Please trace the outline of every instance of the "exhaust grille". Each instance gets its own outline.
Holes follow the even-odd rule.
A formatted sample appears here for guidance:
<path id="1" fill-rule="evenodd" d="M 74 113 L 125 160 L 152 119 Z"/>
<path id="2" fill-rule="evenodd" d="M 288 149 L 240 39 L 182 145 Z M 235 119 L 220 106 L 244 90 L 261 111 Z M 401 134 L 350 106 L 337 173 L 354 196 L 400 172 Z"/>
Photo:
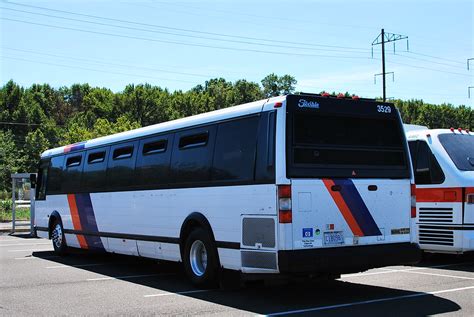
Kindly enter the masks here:
<path id="1" fill-rule="evenodd" d="M 451 208 L 424 208 L 424 207 L 419 209 L 419 222 L 444 223 L 452 223 L 453 221 L 453 209 Z"/>
<path id="2" fill-rule="evenodd" d="M 424 229 L 420 226 L 419 233 L 419 244 L 439 245 L 446 246 L 454 246 L 454 234 L 452 230 L 442 229 Z"/>

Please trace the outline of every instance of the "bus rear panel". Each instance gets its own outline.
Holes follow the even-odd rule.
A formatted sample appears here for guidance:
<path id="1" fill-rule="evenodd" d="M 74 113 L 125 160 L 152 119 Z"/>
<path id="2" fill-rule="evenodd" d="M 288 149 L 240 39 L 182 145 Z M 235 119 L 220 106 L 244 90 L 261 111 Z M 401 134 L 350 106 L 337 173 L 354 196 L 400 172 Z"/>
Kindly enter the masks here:
<path id="1" fill-rule="evenodd" d="M 417 262 L 419 256 L 418 247 L 411 242 L 410 234 L 411 212 L 411 169 L 405 137 L 398 111 L 390 104 L 366 100 L 339 99 L 305 95 L 289 95 L 286 100 L 286 173 L 289 184 L 282 184 L 278 187 L 290 186 L 291 210 L 291 220 L 284 217 L 284 212 L 280 203 L 280 226 L 292 228 L 282 231 L 290 235 L 291 245 L 286 245 L 287 249 L 279 253 L 280 271 L 297 272 L 331 272 L 340 273 L 358 271 L 386 265 Z"/>

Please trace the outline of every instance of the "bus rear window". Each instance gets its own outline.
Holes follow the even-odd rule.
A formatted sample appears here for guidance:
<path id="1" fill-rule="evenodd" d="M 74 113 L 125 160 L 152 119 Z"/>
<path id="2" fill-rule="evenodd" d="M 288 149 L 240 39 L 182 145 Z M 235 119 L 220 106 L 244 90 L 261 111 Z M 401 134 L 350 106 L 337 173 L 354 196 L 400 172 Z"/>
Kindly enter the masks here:
<path id="1" fill-rule="evenodd" d="M 470 135 L 463 135 L 448 133 L 450 134 L 441 134 L 438 136 L 439 140 L 453 162 L 459 170 L 464 171 L 474 171 L 474 136 Z"/>
<path id="2" fill-rule="evenodd" d="M 343 114 L 296 112 L 287 120 L 292 120 L 290 126 L 292 135 L 287 138 L 290 144 L 288 149 L 289 165 L 287 170 L 290 177 L 359 177 L 370 178 L 374 177 L 387 178 L 403 178 L 411 176 L 407 162 L 407 152 L 404 135 L 398 117 L 392 116 L 386 118 Z"/>

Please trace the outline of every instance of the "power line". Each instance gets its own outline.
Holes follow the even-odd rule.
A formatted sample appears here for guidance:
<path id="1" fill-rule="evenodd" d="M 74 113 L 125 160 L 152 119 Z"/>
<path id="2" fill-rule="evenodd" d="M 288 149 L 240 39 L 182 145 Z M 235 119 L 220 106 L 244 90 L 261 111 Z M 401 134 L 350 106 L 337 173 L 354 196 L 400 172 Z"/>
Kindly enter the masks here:
<path id="1" fill-rule="evenodd" d="M 20 6 L 33 8 L 42 10 L 55 12 L 91 18 L 117 22 L 150 27 L 172 30 L 192 33 L 218 36 L 232 38 L 261 41 L 277 43 L 292 44 L 307 46 L 318 47 L 338 48 L 352 50 L 367 51 L 369 50 L 365 48 L 342 46 L 328 45 L 308 43 L 288 41 L 284 40 L 278 40 L 262 38 L 244 36 L 240 36 L 221 33 L 209 32 L 186 29 L 153 24 L 139 22 L 133 21 L 99 16 L 68 11 L 48 8 L 38 6 L 23 4 L 9 2 L 5 2 L 8 4 Z"/>
<path id="2" fill-rule="evenodd" d="M 268 54 L 288 56 L 315 57 L 331 58 L 350 59 L 370 59 L 369 57 L 351 56 L 328 55 L 287 52 L 268 51 L 262 50 L 253 49 L 237 48 L 218 46 L 208 45 L 203 44 L 189 43 L 165 40 L 161 40 L 150 38 L 133 36 L 111 33 L 88 30 L 81 29 L 69 27 L 59 26 L 49 24 L 26 21 L 1 17 L 0 18 L 3 20 L 35 25 L 59 29 L 76 31 L 86 33 L 96 34 L 109 36 L 123 38 L 141 40 L 153 42 L 198 47 L 206 48 L 210 48 L 233 51 L 239 51 Z"/>
<path id="3" fill-rule="evenodd" d="M 199 83 L 183 80 L 173 79 L 143 75 L 134 74 L 126 73 L 111 71 L 100 70 L 89 68 L 77 66 L 66 65 L 46 62 L 40 61 L 30 60 L 21 58 L 5 56 L 0 56 L 2 58 L 8 59 L 28 62 L 47 65 L 77 69 L 85 70 L 90 71 L 102 73 L 107 73 L 111 74 L 120 75 L 130 76 L 142 78 L 148 78 L 167 81 L 173 81 L 186 83 L 190 83 L 196 85 Z"/>

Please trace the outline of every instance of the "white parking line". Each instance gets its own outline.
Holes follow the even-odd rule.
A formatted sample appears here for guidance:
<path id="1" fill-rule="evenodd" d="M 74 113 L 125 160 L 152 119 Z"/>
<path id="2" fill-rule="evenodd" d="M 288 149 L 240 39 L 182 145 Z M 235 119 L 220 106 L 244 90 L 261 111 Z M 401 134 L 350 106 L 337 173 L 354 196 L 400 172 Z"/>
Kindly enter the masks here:
<path id="1" fill-rule="evenodd" d="M 340 277 L 361 277 L 373 275 L 384 274 L 392 273 L 405 272 L 417 271 L 420 270 L 436 268 L 441 268 L 457 266 L 474 264 L 474 262 L 464 262 L 460 263 L 440 265 L 421 267 L 414 267 L 407 269 L 396 269 L 378 268 L 378 269 L 383 271 L 364 273 L 344 274 Z"/>
<path id="2" fill-rule="evenodd" d="M 112 277 L 94 278 L 90 278 L 86 280 L 88 281 L 102 281 L 107 280 L 124 279 L 128 279 L 144 277 L 159 276 L 164 276 L 164 274 L 148 274 L 144 275 L 136 275 L 120 276 Z"/>
<path id="3" fill-rule="evenodd" d="M 4 247 L 17 246 L 27 246 L 44 245 L 49 245 L 52 243 L 26 243 L 24 244 L 0 244 L 0 247 Z"/>
<path id="4" fill-rule="evenodd" d="M 207 292 L 214 291 L 211 289 L 207 290 L 195 290 L 176 292 L 166 292 L 155 294 L 148 295 L 144 295 L 145 298 L 154 297 L 168 296 L 177 295 L 182 295 L 196 293 Z"/>
<path id="5" fill-rule="evenodd" d="M 7 250 L 7 252 L 38 252 L 53 251 L 52 247 L 51 249 L 30 249 L 14 250 Z"/>
<path id="6" fill-rule="evenodd" d="M 119 263 L 89 263 L 91 264 L 87 264 L 69 265 L 60 265 L 44 267 L 47 269 L 53 269 L 70 268 L 76 268 L 85 267 L 100 266 L 113 264 L 111 265 L 121 264 Z"/>
<path id="7" fill-rule="evenodd" d="M 297 310 L 287 311 L 272 313 L 266 316 L 275 316 L 291 314 L 312 312 L 348 307 L 376 303 L 396 300 L 434 295 L 452 292 L 456 292 L 461 291 L 470 290 L 474 289 L 474 286 L 467 287 L 427 292 L 422 292 L 411 294 L 371 300 L 362 301 L 333 305 L 317 307 Z"/>
<path id="8" fill-rule="evenodd" d="M 402 273 L 420 274 L 424 275 L 428 275 L 442 277 L 455 278 L 459 279 L 474 280 L 474 277 L 467 277 L 452 275 L 442 274 L 425 272 L 411 271 L 402 271 Z"/>
<path id="9" fill-rule="evenodd" d="M 60 256 L 51 256 L 37 257 L 29 255 L 29 256 L 17 258 L 13 258 L 16 260 L 22 260 L 39 259 L 48 259 L 62 257 Z"/>

